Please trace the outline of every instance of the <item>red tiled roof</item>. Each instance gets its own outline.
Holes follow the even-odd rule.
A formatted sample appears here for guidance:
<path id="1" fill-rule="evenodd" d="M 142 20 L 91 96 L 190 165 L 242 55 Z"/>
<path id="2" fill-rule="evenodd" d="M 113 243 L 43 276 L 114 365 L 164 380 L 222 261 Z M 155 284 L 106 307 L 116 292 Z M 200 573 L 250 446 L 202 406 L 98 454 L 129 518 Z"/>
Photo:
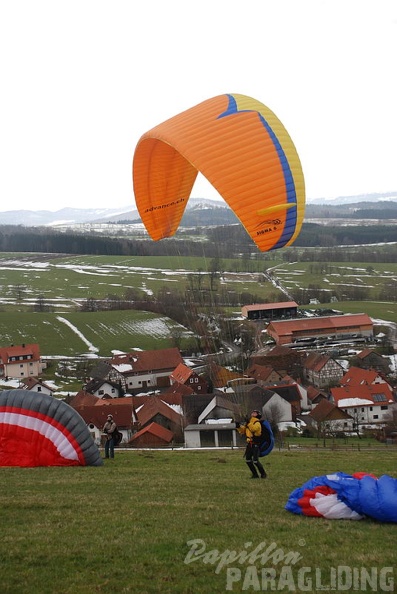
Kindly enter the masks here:
<path id="1" fill-rule="evenodd" d="M 126 405 L 130 406 L 133 402 L 133 397 L 131 396 L 127 396 L 125 397 L 113 398 L 107 399 L 109 398 L 96 398 L 96 406 L 102 406 L 110 408 L 114 407 L 118 407 Z"/>
<path id="2" fill-rule="evenodd" d="M 133 421 L 133 410 L 132 399 L 118 399 L 106 400 L 98 399 L 94 397 L 97 402 L 93 405 L 77 404 L 76 406 L 73 399 L 71 405 L 81 416 L 87 424 L 91 423 L 101 429 L 106 421 L 108 414 L 112 414 L 115 422 L 119 428 L 131 428 Z M 124 403 L 120 403 L 114 406 L 114 400 L 124 400 Z"/>
<path id="3" fill-rule="evenodd" d="M 315 407 L 311 412 L 310 410 L 309 416 L 318 422 L 322 422 L 328 420 L 333 420 L 344 419 L 349 418 L 349 415 L 332 403 L 325 399 L 322 399 Z"/>
<path id="4" fill-rule="evenodd" d="M 247 375 L 257 380 L 266 381 L 272 373 L 277 373 L 272 366 L 268 365 L 264 365 L 254 364 L 247 370 Z"/>
<path id="5" fill-rule="evenodd" d="M 363 327 L 374 327 L 371 318 L 366 314 L 348 314 L 340 316 L 317 317 L 292 320 L 274 321 L 270 322 L 267 330 L 271 329 L 280 336 L 290 335 L 294 332 L 301 332 L 305 330 L 323 330 L 327 332 L 333 333 L 340 328 Z"/>
<path id="6" fill-rule="evenodd" d="M 193 388 L 188 385 L 177 382 L 166 388 L 162 395 L 162 399 L 166 401 L 171 404 L 181 404 L 183 395 L 195 393 Z M 174 401 L 170 402 L 173 397 Z"/>
<path id="7" fill-rule="evenodd" d="M 327 398 L 326 397 L 326 395 L 320 390 L 314 386 L 312 385 L 308 385 L 307 387 L 306 385 L 307 395 L 308 399 L 312 402 L 315 402 L 318 398 L 318 400 Z"/>
<path id="8" fill-rule="evenodd" d="M 20 384 L 26 385 L 26 389 L 31 389 L 36 386 L 41 386 L 53 392 L 55 390 L 44 382 L 34 377 L 30 376 L 29 377 L 25 377 L 25 378 L 20 380 Z"/>
<path id="9" fill-rule="evenodd" d="M 147 400 L 137 412 L 138 423 L 139 422 L 141 426 L 145 425 L 158 414 L 159 414 L 168 419 L 172 422 L 178 425 L 181 425 L 181 415 L 172 408 L 167 404 L 157 397 L 152 397 Z"/>
<path id="10" fill-rule="evenodd" d="M 129 375 L 127 374 L 149 371 L 174 370 L 183 360 L 179 350 L 177 347 L 173 348 L 145 351 L 134 351 L 126 354 L 116 355 L 112 358 L 110 362 L 112 366 L 126 366 L 126 369 L 121 372 L 125 375 Z"/>
<path id="11" fill-rule="evenodd" d="M 189 378 L 194 374 L 193 370 L 181 362 L 170 375 L 170 379 L 180 383 L 181 384 L 185 384 Z"/>
<path id="12" fill-rule="evenodd" d="M 381 405 L 390 404 L 395 402 L 391 388 L 388 384 L 384 383 L 385 384 L 367 385 L 356 385 L 331 388 L 331 394 L 336 404 L 339 404 L 341 400 L 350 399 L 357 399 L 371 401 L 368 403 L 359 404 L 359 406 L 372 405 Z"/>
<path id="13" fill-rule="evenodd" d="M 382 378 L 378 371 L 374 370 L 369 370 L 357 367 L 351 366 L 341 379 L 339 383 L 341 385 L 351 385 L 353 386 L 365 384 L 370 385 L 374 383 L 377 378 Z"/>
<path id="14" fill-rule="evenodd" d="M 367 348 L 365 348 L 360 352 L 356 354 L 356 357 L 360 359 L 363 359 L 367 357 L 368 355 L 375 354 L 378 356 L 380 356 L 374 350 Z"/>
<path id="15" fill-rule="evenodd" d="M 0 360 L 5 364 L 9 363 L 12 357 L 21 357 L 29 355 L 31 356 L 31 361 L 40 361 L 40 349 L 37 343 L 30 344 L 14 345 L 0 348 Z"/>
<path id="16" fill-rule="evenodd" d="M 158 424 L 158 423 L 153 422 L 148 425 L 133 435 L 129 442 L 132 443 L 138 440 L 142 435 L 149 434 L 154 435 L 162 440 L 166 443 L 171 443 L 174 438 L 174 434 L 173 432 Z"/>
<path id="17" fill-rule="evenodd" d="M 311 352 L 304 361 L 304 367 L 309 370 L 315 371 L 316 372 L 320 372 L 323 368 L 329 361 L 332 358 L 329 356 L 321 353 Z"/>
<path id="18" fill-rule="evenodd" d="M 73 408 L 77 409 L 77 407 L 84 406 L 95 406 L 96 402 L 97 402 L 98 398 L 92 394 L 81 390 L 76 394 L 70 402 L 70 404 Z"/>

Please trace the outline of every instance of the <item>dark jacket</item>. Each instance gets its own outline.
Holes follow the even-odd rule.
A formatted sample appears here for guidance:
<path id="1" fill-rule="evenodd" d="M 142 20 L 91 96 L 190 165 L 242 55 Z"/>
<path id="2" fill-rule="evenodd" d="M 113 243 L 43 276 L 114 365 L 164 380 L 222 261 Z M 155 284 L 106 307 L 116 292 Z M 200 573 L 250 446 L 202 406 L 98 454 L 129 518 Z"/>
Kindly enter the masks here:
<path id="1" fill-rule="evenodd" d="M 114 431 L 118 428 L 117 427 L 116 423 L 112 420 L 113 421 L 107 421 L 104 426 L 103 428 L 103 432 L 107 434 L 107 440 L 108 440 L 112 439 Z"/>

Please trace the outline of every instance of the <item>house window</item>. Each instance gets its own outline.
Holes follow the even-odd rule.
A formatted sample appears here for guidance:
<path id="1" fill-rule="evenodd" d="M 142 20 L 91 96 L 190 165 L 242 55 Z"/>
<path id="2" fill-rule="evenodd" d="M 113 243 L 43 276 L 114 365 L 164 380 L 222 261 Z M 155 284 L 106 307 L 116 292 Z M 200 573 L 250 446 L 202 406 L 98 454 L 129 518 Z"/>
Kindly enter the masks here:
<path id="1" fill-rule="evenodd" d="M 379 418 L 379 416 L 377 415 L 373 415 L 373 418 L 374 420 Z"/>
<path id="2" fill-rule="evenodd" d="M 373 411 L 373 407 L 370 407 L 370 411 L 372 412 Z"/>
<path id="3" fill-rule="evenodd" d="M 361 412 L 364 412 L 364 408 L 361 408 Z"/>
<path id="4" fill-rule="evenodd" d="M 23 368 L 23 364 L 20 364 L 20 368 Z"/>
<path id="5" fill-rule="evenodd" d="M 102 389 L 98 391 L 99 396 L 100 395 L 103 395 L 104 394 L 104 390 Z"/>
<path id="6" fill-rule="evenodd" d="M 38 392 L 41 392 L 42 391 L 42 387 L 40 386 L 38 386 L 37 389 Z"/>
<path id="7" fill-rule="evenodd" d="M 381 406 L 381 410 L 388 410 L 388 406 Z"/>

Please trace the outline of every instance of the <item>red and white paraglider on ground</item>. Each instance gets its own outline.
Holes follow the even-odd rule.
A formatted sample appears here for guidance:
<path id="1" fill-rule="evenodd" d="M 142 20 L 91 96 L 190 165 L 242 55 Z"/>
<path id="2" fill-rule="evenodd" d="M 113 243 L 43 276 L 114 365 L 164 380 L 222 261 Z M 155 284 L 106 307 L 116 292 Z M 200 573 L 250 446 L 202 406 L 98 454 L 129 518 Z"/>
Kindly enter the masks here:
<path id="1" fill-rule="evenodd" d="M 74 409 L 64 402 L 48 395 L 20 389 L 3 391 L 0 395 L 0 466 L 19 466 L 24 467 L 47 466 L 84 466 L 88 465 L 99 466 L 103 464 L 98 448 L 94 442 L 86 424 L 80 415 Z"/>

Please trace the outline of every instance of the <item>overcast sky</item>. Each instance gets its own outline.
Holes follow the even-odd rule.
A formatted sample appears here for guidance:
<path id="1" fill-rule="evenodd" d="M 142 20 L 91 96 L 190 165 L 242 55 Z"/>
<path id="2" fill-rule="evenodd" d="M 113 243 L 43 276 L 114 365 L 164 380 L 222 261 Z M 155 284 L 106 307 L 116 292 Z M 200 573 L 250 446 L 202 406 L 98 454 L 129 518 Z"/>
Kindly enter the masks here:
<path id="1" fill-rule="evenodd" d="M 0 0 L 1 109 L 0 114 L 0 210 L 57 210 L 67 206 L 85 208 L 135 207 L 131 175 L 133 153 L 140 136 L 155 125 L 211 97 L 225 93 L 242 93 L 256 98 L 274 111 L 291 135 L 302 161 L 308 199 L 365 193 L 397 191 L 396 145 L 397 141 L 397 1 L 391 0 L 200 0 L 194 2 L 187 0 Z M 200 175 L 191 194 L 195 197 L 218 197 L 215 191 Z"/>

